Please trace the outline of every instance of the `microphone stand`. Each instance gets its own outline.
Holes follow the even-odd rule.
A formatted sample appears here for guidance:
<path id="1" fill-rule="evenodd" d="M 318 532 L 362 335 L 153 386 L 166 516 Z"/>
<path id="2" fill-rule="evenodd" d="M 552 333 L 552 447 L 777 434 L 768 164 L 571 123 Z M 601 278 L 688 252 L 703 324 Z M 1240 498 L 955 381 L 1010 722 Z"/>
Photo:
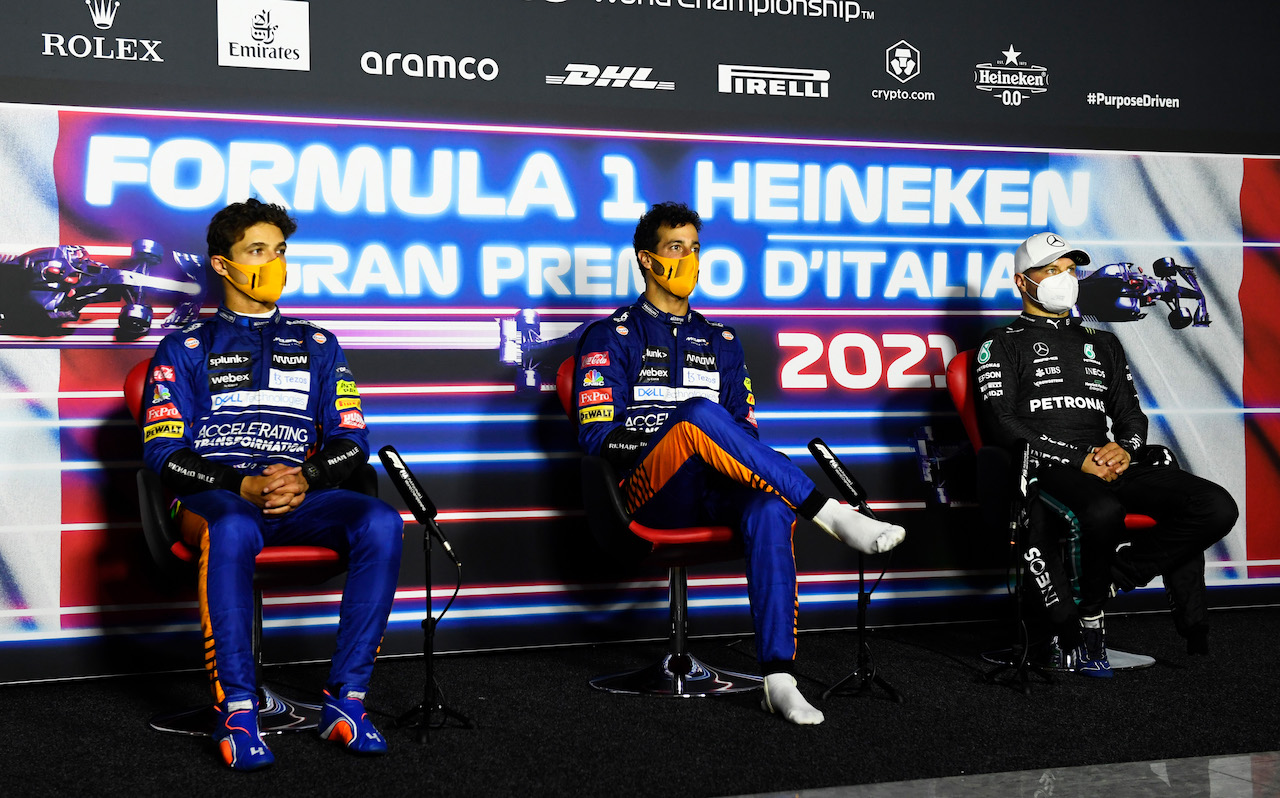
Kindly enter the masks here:
<path id="1" fill-rule="evenodd" d="M 896 703 L 903 703 L 903 699 L 896 689 L 878 673 L 871 661 L 871 654 L 867 639 L 866 616 L 871 593 L 866 590 L 865 569 L 865 554 L 859 551 L 857 556 L 858 568 L 857 634 L 858 657 L 854 670 L 827 689 L 821 696 L 824 701 L 833 695 L 857 695 L 870 691 L 872 684 L 882 689 L 890 700 Z M 814 458 L 852 508 L 873 519 L 877 516 L 866 503 L 862 487 L 831 449 L 818 437 L 809 443 L 808 447 Z"/>
<path id="2" fill-rule="evenodd" d="M 857 644 L 859 650 L 855 669 L 823 692 L 822 698 L 825 702 L 830 695 L 857 695 L 870 691 L 872 684 L 882 689 L 890 700 L 896 703 L 903 703 L 903 698 L 889 682 L 880 675 L 871 663 L 871 653 L 866 638 L 867 633 L 866 624 L 867 607 L 871 594 L 865 590 L 865 554 L 858 552 Z"/>
<path id="3" fill-rule="evenodd" d="M 427 524 L 419 524 L 422 529 L 425 580 L 425 616 L 422 622 L 423 633 L 424 670 L 423 701 L 399 717 L 396 722 L 397 727 L 413 727 L 418 729 L 417 737 L 420 743 L 427 742 L 429 729 L 451 726 L 470 729 L 475 727 L 468 717 L 446 705 L 441 691 L 434 677 L 434 637 L 438 619 L 432 613 L 432 573 L 431 568 L 432 552 L 432 536 Z M 459 587 L 461 582 L 461 566 L 455 559 L 458 569 Z M 432 722 L 433 713 L 441 716 L 439 722 Z M 428 523 L 435 525 L 435 518 L 428 518 Z"/>

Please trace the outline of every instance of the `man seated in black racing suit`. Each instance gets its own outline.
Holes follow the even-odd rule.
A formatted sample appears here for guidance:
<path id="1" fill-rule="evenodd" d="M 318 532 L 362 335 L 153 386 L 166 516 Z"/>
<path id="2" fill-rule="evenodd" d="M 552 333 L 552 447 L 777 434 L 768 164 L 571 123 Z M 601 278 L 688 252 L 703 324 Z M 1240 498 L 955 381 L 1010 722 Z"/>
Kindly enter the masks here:
<path id="1" fill-rule="evenodd" d="M 1022 295 L 1023 314 L 1008 326 L 987 332 L 975 359 L 983 433 L 1012 451 L 1020 441 L 1027 441 L 1042 500 L 1031 505 L 1028 561 L 1043 557 L 1046 561 L 1029 566 L 1038 574 L 1047 567 L 1052 578 L 1038 587 L 1040 600 L 1074 669 L 1091 677 L 1112 676 L 1106 650 L 1102 608 L 1116 590 L 1133 590 L 1161 574 L 1170 600 L 1175 624 L 1190 653 L 1207 653 L 1207 617 L 1204 551 L 1231 531 L 1239 514 L 1236 503 L 1223 487 L 1182 470 L 1147 461 L 1144 448 L 1148 426 L 1122 346 L 1113 334 L 1083 326 L 1070 312 L 1078 295 L 1077 266 L 1090 263 L 1089 256 L 1050 231 L 1028 237 L 1014 253 L 1014 283 Z M 1051 528 L 1050 505 L 1055 505 L 1079 527 L 1079 604 L 1074 605 Z M 1132 533 L 1132 544 L 1117 550 L 1128 539 L 1124 516 L 1129 512 L 1149 515 L 1157 521 L 1156 528 Z"/>
<path id="2" fill-rule="evenodd" d="M 688 298 L 697 282 L 700 217 L 684 204 L 664 203 L 653 206 L 639 221 L 632 240 L 647 288 L 638 302 L 588 326 L 578 345 L 575 380 L 579 443 L 588 454 L 605 457 L 625 479 L 623 489 L 628 511 L 637 521 L 657 529 L 709 524 L 732 526 L 741 536 L 745 551 L 748 592 L 760 663 L 766 679 L 762 707 L 802 726 L 821 723 L 824 716 L 801 696 L 794 677 L 798 602 L 792 535 L 798 513 L 855 549 L 869 553 L 889 551 L 904 539 L 904 529 L 868 518 L 817 491 L 813 482 L 789 459 L 759 441 L 751 383 L 735 331 L 690 310 Z"/>
<path id="3" fill-rule="evenodd" d="M 201 550 L 197 585 L 207 667 L 216 705 L 214 737 L 226 765 L 242 771 L 271 765 L 275 758 L 260 736 L 259 705 L 252 648 L 254 558 L 265 545 L 319 545 L 344 553 L 348 566 L 333 661 L 323 694 L 320 735 L 360 754 L 383 754 L 388 745 L 362 708 L 397 583 L 404 525 L 397 511 L 376 498 L 337 487 L 368 459 L 368 440 L 357 385 L 334 335 L 301 319 L 283 317 L 276 305 L 286 281 L 285 240 L 297 227 L 283 207 L 250 200 L 223 208 L 210 221 L 207 236 L 211 266 L 222 278 L 225 300 L 214 317 L 199 321 L 164 338 L 155 353 L 144 402 L 144 460 L 184 507 L 183 535 Z"/>

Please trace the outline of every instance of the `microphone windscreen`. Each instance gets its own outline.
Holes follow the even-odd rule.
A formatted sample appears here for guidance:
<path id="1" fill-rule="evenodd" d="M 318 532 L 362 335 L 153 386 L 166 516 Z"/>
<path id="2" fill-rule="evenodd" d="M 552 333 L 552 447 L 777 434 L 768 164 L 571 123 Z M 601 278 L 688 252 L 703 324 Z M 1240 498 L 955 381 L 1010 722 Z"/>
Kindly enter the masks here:
<path id="1" fill-rule="evenodd" d="M 436 509 L 393 445 L 388 445 L 379 450 L 379 457 L 389 477 L 399 493 L 406 503 L 408 508 L 418 522 L 425 525 L 435 517 Z"/>

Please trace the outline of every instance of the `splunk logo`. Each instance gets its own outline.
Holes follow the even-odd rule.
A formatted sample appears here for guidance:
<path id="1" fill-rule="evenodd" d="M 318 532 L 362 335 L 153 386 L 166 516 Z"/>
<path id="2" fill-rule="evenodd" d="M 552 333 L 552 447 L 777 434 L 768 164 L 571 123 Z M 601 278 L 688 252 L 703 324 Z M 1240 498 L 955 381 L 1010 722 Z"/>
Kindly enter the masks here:
<path id="1" fill-rule="evenodd" d="M 218 66 L 301 71 L 310 71 L 309 5 L 303 0 L 218 0 Z"/>
<path id="2" fill-rule="evenodd" d="M 91 58 L 100 60 L 164 62 L 158 50 L 162 41 L 143 38 L 94 36 L 87 36 L 82 34 L 68 35 L 64 33 L 42 33 L 42 56 L 71 57 L 79 59 Z M 108 30 L 113 27 L 120 4 L 119 0 L 84 0 L 84 4 L 89 10 L 90 20 L 97 30 Z"/>
<path id="3" fill-rule="evenodd" d="M 466 56 L 459 58 L 449 55 L 390 52 L 385 56 L 376 51 L 367 51 L 361 57 L 361 67 L 365 73 L 373 75 L 392 75 L 397 73 L 416 78 L 461 79 L 471 81 L 478 78 L 485 81 L 493 81 L 499 74 L 499 64 L 490 57 L 480 58 Z"/>
<path id="4" fill-rule="evenodd" d="M 819 69 L 719 64 L 718 89 L 720 93 L 817 98 L 827 98 L 831 73 L 824 69 Z"/>

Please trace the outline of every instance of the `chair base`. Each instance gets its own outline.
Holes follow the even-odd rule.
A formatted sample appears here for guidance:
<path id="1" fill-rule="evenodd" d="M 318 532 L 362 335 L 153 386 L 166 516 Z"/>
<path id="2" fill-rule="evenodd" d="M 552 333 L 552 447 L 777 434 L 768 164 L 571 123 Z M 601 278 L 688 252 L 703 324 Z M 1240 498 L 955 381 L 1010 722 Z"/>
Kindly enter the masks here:
<path id="1" fill-rule="evenodd" d="M 592 687 L 609 693 L 681 698 L 695 698 L 760 689 L 763 685 L 763 677 L 712 668 L 691 655 L 666 654 L 660 661 L 639 670 L 593 678 L 590 682 Z"/>
<path id="2" fill-rule="evenodd" d="M 1108 647 L 1107 657 L 1113 671 L 1145 669 L 1154 665 L 1155 659 L 1147 655 L 1132 653 Z M 982 653 L 981 658 L 990 663 L 1000 665 L 1016 665 L 1020 658 L 1022 649 L 1006 648 Z M 1054 665 L 1047 661 L 1037 661 L 1035 657 L 1028 663 L 1038 670 L 1060 673 L 1072 672 Z"/>
<path id="3" fill-rule="evenodd" d="M 259 689 L 259 726 L 261 735 L 288 732 L 312 730 L 317 729 L 322 708 L 318 705 L 285 699 L 268 687 L 264 686 Z M 216 721 L 214 704 L 207 704 L 175 712 L 157 714 L 148 721 L 148 725 L 156 731 L 194 736 L 211 736 Z"/>

